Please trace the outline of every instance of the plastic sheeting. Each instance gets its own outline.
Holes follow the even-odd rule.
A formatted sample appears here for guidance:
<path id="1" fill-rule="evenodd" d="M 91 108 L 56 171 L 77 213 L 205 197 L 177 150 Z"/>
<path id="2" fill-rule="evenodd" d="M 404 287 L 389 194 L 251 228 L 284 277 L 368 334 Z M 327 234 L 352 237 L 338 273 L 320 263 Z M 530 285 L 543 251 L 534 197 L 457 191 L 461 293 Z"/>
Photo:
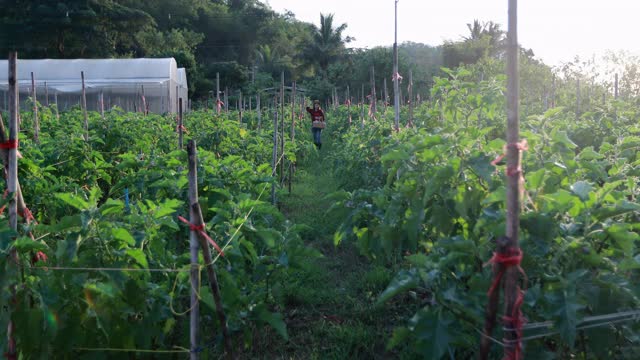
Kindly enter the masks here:
<path id="1" fill-rule="evenodd" d="M 60 110 L 65 110 L 80 104 L 82 91 L 81 72 L 84 72 L 88 110 L 98 111 L 101 107 L 101 98 L 105 109 L 117 106 L 128 111 L 143 111 L 143 95 L 150 112 L 158 113 L 177 112 L 178 100 L 182 96 L 185 110 L 188 102 L 188 87 L 185 68 L 178 69 L 175 60 L 171 58 L 156 59 L 140 58 L 138 59 L 85 59 L 63 60 L 54 59 L 32 60 L 18 60 L 17 68 L 21 103 L 24 107 L 25 100 L 31 96 L 31 73 L 33 72 L 36 85 L 36 98 L 42 104 L 57 104 Z M 8 62 L 4 59 L 0 64 L 0 108 L 6 110 L 8 106 L 7 92 L 8 88 Z"/>

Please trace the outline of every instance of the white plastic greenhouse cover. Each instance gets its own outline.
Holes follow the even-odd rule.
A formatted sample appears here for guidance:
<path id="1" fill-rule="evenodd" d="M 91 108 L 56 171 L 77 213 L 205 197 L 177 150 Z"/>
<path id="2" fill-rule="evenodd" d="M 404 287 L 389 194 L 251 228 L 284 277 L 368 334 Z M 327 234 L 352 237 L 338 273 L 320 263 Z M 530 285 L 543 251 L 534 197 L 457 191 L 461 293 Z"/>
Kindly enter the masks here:
<path id="1" fill-rule="evenodd" d="M 22 104 L 27 96 L 31 96 L 31 73 L 34 72 L 37 99 L 41 104 L 57 102 L 59 108 L 63 110 L 78 105 L 81 101 L 81 71 L 85 76 L 85 87 L 87 95 L 87 106 L 89 110 L 99 110 L 101 97 L 106 109 L 117 106 L 129 111 L 142 111 L 142 95 L 144 95 L 149 111 L 157 113 L 176 112 L 178 99 L 181 95 L 186 103 L 188 92 L 185 69 L 178 70 L 176 62 L 173 58 L 152 59 L 140 58 L 138 59 L 85 59 L 63 60 L 54 59 L 32 60 L 17 60 L 18 80 Z M 3 109 L 7 110 L 8 62 L 3 59 L 0 63 L 0 103 Z"/>

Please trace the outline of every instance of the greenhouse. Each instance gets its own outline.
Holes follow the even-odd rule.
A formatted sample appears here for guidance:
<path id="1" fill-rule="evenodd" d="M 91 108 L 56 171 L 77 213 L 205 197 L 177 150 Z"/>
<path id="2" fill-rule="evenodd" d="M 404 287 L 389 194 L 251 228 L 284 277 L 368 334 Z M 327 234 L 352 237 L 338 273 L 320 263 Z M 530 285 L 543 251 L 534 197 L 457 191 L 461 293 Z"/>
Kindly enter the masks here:
<path id="1" fill-rule="evenodd" d="M 81 104 L 82 92 L 82 73 L 84 73 L 84 79 L 88 110 L 98 111 L 102 108 L 109 109 L 116 106 L 128 111 L 142 111 L 146 107 L 149 112 L 158 113 L 177 112 L 180 97 L 184 98 L 185 110 L 187 105 L 188 87 L 185 68 L 177 68 L 176 61 L 172 58 L 152 59 L 141 58 L 137 59 L 79 59 L 67 60 L 53 59 L 31 60 L 19 60 L 17 66 L 21 106 L 27 106 L 25 100 L 31 96 L 32 86 L 32 72 L 35 84 L 37 101 L 44 105 L 57 104 L 61 111 Z M 0 109 L 4 110 L 8 109 L 8 101 L 7 90 L 8 62 L 4 59 L 0 64 Z"/>

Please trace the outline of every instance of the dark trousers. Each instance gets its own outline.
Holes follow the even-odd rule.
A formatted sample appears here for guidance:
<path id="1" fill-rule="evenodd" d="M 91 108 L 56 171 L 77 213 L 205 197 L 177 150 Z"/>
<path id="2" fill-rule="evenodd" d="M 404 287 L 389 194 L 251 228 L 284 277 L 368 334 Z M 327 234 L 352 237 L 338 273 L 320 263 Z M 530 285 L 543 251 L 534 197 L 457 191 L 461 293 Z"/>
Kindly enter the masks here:
<path id="1" fill-rule="evenodd" d="M 322 143 L 321 139 L 321 135 L 322 129 L 320 128 L 312 128 L 312 132 L 313 136 L 314 144 L 320 144 Z"/>

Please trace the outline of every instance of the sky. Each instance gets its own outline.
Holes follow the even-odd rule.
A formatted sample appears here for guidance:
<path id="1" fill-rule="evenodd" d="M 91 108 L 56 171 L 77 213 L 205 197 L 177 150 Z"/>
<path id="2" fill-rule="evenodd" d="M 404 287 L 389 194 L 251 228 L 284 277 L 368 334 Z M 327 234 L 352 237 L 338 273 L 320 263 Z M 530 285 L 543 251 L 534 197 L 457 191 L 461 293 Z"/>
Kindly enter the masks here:
<path id="1" fill-rule="evenodd" d="M 571 60 L 578 54 L 581 58 L 602 55 L 608 50 L 625 50 L 640 55 L 640 0 L 530 0 L 518 2 L 519 40 L 521 45 L 534 51 L 535 55 L 549 65 L 555 66 Z M 398 42 L 412 41 L 433 45 L 440 45 L 446 40 L 458 40 L 468 33 L 466 25 L 475 19 L 499 23 L 506 31 L 508 0 L 398 0 Z M 335 13 L 335 22 L 349 24 L 345 34 L 356 38 L 351 47 L 370 47 L 394 44 L 394 0 L 261 0 L 279 12 L 292 11 L 298 19 L 319 24 L 319 13 Z"/>

